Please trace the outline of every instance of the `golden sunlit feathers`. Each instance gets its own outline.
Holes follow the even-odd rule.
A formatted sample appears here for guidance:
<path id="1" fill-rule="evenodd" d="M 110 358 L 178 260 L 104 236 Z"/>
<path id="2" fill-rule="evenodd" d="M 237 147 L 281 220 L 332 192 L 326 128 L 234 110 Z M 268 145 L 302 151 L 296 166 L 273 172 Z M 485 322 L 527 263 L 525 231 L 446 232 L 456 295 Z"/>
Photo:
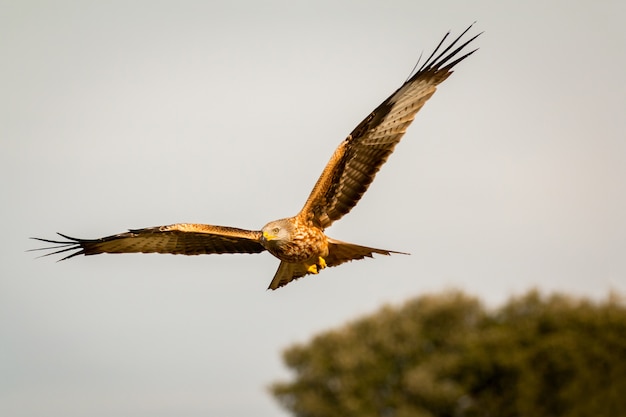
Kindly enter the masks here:
<path id="1" fill-rule="evenodd" d="M 359 201 L 370 185 L 381 167 L 387 160 L 424 104 L 434 93 L 438 85 L 448 78 L 454 66 L 476 51 L 463 51 L 479 34 L 465 41 L 461 41 L 472 25 L 445 47 L 448 33 L 416 72 L 354 128 L 350 134 L 339 144 L 315 185 L 302 209 L 296 216 L 270 222 L 259 231 L 239 229 L 230 227 L 185 223 L 131 230 L 127 232 L 96 239 L 79 239 L 61 235 L 65 240 L 34 239 L 57 245 L 40 249 L 52 250 L 51 254 L 69 253 L 63 260 L 79 255 L 92 255 L 104 253 L 165 253 L 191 255 L 233 253 L 259 253 L 266 250 L 282 261 L 268 288 L 275 289 L 308 274 L 317 274 L 321 269 L 379 254 L 386 255 L 399 252 L 362 246 L 331 239 L 324 234 L 324 229 L 347 214 Z M 306 150 L 295 157 L 307 158 Z M 305 148 L 314 144 L 303 144 Z"/>

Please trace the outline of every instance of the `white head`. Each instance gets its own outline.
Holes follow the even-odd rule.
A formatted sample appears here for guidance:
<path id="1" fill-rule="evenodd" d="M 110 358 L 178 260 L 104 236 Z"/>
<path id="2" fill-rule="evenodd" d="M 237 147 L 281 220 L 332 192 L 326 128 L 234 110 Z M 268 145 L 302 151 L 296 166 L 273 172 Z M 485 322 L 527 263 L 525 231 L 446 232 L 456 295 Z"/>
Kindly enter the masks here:
<path id="1" fill-rule="evenodd" d="M 291 235 L 293 228 L 293 226 L 289 219 L 281 219 L 267 223 L 262 229 L 262 240 L 267 243 L 271 245 L 278 245 L 278 246 L 291 240 Z"/>

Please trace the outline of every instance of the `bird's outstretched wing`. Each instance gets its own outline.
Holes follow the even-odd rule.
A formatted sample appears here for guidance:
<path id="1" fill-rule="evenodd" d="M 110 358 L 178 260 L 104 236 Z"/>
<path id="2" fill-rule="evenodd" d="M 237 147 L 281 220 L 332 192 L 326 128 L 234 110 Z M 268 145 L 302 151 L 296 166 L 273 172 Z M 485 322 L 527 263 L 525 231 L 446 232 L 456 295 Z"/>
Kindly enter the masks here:
<path id="1" fill-rule="evenodd" d="M 452 72 L 453 67 L 476 51 L 464 52 L 465 47 L 481 34 L 477 34 L 465 42 L 460 40 L 470 30 L 471 26 L 447 46 L 443 45 L 449 34 L 448 32 L 422 66 L 399 88 L 362 121 L 340 145 L 334 153 L 314 187 L 299 215 L 323 228 L 327 227 L 347 213 L 354 207 L 368 188 L 380 168 L 392 152 L 423 105 L 434 93 L 438 84 L 442 83 Z"/>
<path id="2" fill-rule="evenodd" d="M 67 252 L 72 252 L 60 260 L 68 259 L 78 255 L 93 255 L 103 253 L 161 253 L 191 255 L 208 254 L 241 253 L 259 253 L 265 250 L 260 241 L 262 232 L 228 227 L 199 224 L 180 223 L 171 225 L 131 230 L 127 232 L 97 239 L 77 239 L 59 233 L 66 241 L 37 238 L 33 239 L 57 245 L 33 250 L 49 250 L 54 251 L 43 255 L 47 256 Z"/>

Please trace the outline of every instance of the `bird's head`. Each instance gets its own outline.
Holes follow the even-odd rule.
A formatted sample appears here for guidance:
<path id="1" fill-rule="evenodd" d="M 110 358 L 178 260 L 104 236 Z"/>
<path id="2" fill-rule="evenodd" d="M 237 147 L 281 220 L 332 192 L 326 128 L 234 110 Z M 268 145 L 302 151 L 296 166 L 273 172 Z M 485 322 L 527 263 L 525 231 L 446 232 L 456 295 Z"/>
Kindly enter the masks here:
<path id="1" fill-rule="evenodd" d="M 279 220 L 273 221 L 265 225 L 262 229 L 262 240 L 267 243 L 271 245 L 280 245 L 291 240 L 291 233 L 293 229 L 293 226 L 289 219 L 281 219 Z"/>

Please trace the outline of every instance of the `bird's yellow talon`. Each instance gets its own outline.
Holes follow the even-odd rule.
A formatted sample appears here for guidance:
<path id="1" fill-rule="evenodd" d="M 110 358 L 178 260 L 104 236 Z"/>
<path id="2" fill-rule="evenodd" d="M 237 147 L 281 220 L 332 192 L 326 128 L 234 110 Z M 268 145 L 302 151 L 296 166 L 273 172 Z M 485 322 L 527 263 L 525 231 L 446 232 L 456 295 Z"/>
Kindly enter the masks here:
<path id="1" fill-rule="evenodd" d="M 327 267 L 327 265 L 325 261 L 322 257 L 319 257 L 318 260 L 318 264 L 321 269 L 323 269 Z"/>
<path id="2" fill-rule="evenodd" d="M 308 272 L 314 274 L 318 274 L 317 265 L 314 264 L 310 266 L 307 269 Z"/>

